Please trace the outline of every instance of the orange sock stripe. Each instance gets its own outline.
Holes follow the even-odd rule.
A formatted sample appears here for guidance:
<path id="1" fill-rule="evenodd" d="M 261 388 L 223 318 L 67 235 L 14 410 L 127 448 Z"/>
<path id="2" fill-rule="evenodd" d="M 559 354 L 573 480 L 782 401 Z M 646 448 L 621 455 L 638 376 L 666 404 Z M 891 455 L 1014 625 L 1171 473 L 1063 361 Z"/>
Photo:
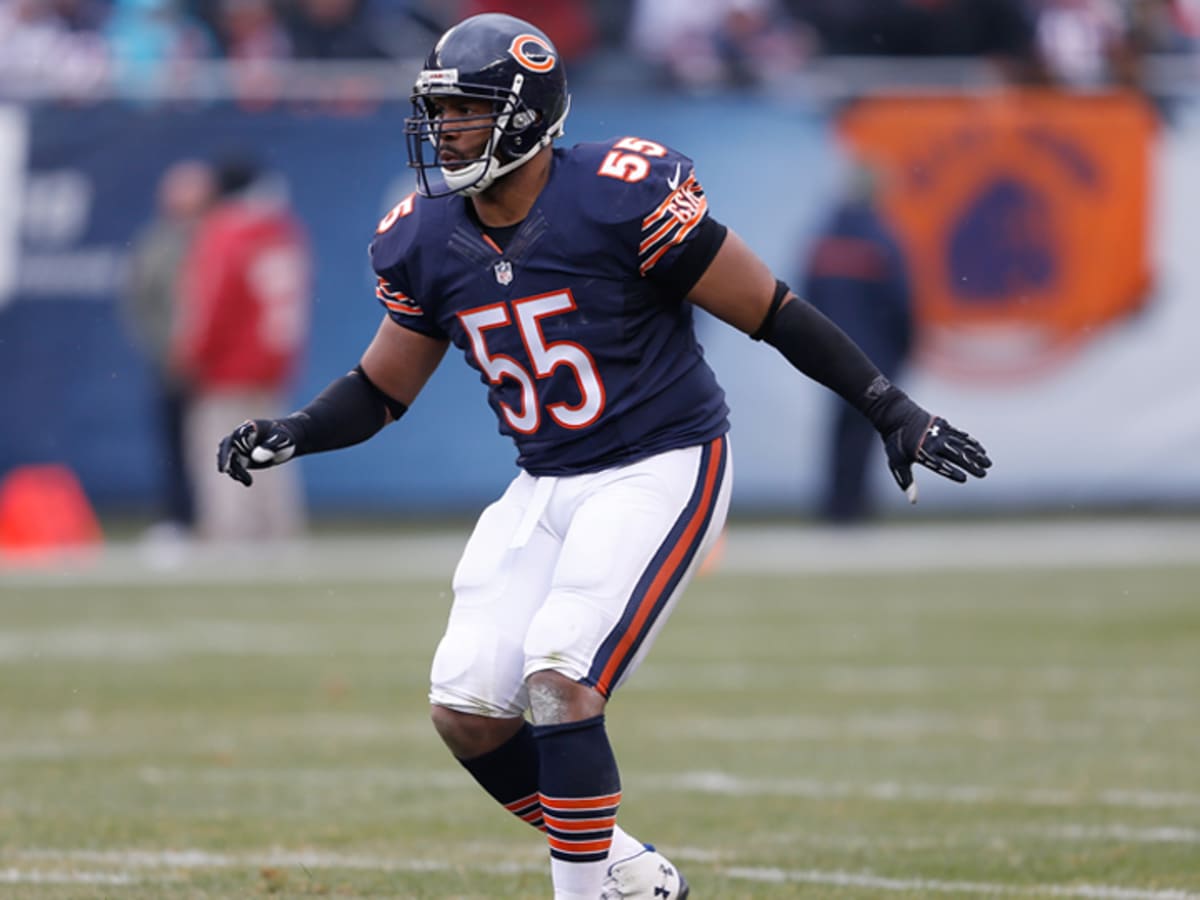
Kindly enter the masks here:
<path id="1" fill-rule="evenodd" d="M 547 826 L 556 831 L 599 831 L 613 828 L 617 818 L 615 814 L 603 817 L 572 819 L 565 819 L 545 814 L 544 821 Z"/>
<path id="2" fill-rule="evenodd" d="M 572 854 L 605 853 L 611 848 L 612 840 L 611 836 L 603 840 L 581 841 L 571 841 L 561 840 L 550 834 L 547 838 L 549 846 L 554 850 L 564 853 Z"/>
<path id="3" fill-rule="evenodd" d="M 619 791 L 613 794 L 584 798 L 565 798 L 549 797 L 544 794 L 539 795 L 543 809 L 561 812 L 575 810 L 600 810 L 610 807 L 617 807 L 620 803 L 622 795 Z"/>
<path id="4" fill-rule="evenodd" d="M 540 804 L 540 795 L 535 792 L 523 798 L 504 804 L 504 808 L 514 813 L 518 813 L 525 808 L 535 804 Z"/>

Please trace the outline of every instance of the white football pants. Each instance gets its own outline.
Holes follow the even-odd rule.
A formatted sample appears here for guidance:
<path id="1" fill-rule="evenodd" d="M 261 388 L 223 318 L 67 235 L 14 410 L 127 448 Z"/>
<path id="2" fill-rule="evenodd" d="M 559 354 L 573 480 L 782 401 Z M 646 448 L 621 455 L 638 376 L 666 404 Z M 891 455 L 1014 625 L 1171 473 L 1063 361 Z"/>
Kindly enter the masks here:
<path id="1" fill-rule="evenodd" d="M 625 466 L 570 477 L 534 477 L 522 471 L 499 499 L 484 510 L 464 550 L 453 579 L 454 599 L 447 628 L 432 663 L 430 702 L 466 713 L 494 717 L 520 717 L 530 706 L 524 678 L 549 668 L 609 695 L 639 666 L 682 592 L 723 530 L 733 476 L 728 441 L 724 436 L 704 445 L 671 451 Z"/>

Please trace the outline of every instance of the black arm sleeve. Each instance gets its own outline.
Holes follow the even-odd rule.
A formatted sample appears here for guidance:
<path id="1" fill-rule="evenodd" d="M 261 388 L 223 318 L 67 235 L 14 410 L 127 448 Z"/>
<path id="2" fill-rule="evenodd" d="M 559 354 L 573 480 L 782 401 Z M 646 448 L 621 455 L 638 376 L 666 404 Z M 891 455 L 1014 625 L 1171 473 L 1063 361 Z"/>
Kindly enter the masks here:
<path id="1" fill-rule="evenodd" d="M 677 260 L 666 274 L 659 274 L 653 269 L 649 278 L 660 285 L 672 300 L 681 300 L 691 291 L 712 262 L 727 236 L 728 228 L 709 215 L 701 222 L 696 232 L 684 245 Z"/>
<path id="2" fill-rule="evenodd" d="M 804 374 L 834 391 L 868 418 L 882 434 L 891 429 L 908 396 L 889 382 L 856 343 L 831 320 L 806 301 L 796 298 L 780 307 L 764 324 L 766 342 L 777 348 L 792 365 Z"/>
<path id="3" fill-rule="evenodd" d="M 297 455 L 341 448 L 365 441 L 379 431 L 387 421 L 387 413 L 397 420 L 407 411 L 406 405 L 388 396 L 370 381 L 360 365 L 348 374 L 334 381 L 308 405 L 284 419 L 283 423 L 295 439 Z"/>

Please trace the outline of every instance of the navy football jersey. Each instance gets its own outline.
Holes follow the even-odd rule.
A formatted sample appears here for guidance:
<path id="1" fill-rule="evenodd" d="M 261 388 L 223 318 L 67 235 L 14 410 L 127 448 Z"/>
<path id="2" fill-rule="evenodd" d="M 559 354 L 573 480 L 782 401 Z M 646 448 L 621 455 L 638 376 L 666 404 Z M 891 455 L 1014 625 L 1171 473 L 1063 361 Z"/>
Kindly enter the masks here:
<path id="1" fill-rule="evenodd" d="M 630 462 L 662 451 L 703 443 L 729 430 L 724 396 L 694 335 L 691 306 L 670 289 L 669 274 L 707 217 L 707 203 L 690 159 L 659 144 L 633 137 L 554 150 L 550 177 L 528 216 L 502 247 L 484 233 L 460 196 L 432 199 L 410 194 L 382 220 L 369 252 L 378 278 L 377 297 L 395 322 L 426 335 L 452 341 L 480 373 L 501 429 L 518 445 L 518 465 L 533 475 L 569 475 Z"/>

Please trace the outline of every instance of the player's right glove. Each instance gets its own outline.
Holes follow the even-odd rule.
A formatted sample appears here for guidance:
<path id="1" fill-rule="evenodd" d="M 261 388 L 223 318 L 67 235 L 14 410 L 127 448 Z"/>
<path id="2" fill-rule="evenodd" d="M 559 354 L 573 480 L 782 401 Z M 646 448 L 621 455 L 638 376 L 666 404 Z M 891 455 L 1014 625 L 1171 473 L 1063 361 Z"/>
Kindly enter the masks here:
<path id="1" fill-rule="evenodd" d="M 930 414 L 897 388 L 889 387 L 873 419 L 881 432 L 891 473 L 912 504 L 917 501 L 917 488 L 912 471 L 913 463 L 920 464 L 942 476 L 959 483 L 967 482 L 967 475 L 983 478 L 992 463 L 981 443 L 965 432 L 953 427 L 943 418 Z"/>
<path id="2" fill-rule="evenodd" d="M 245 421 L 219 443 L 217 458 L 217 469 L 248 487 L 254 482 L 249 470 L 263 469 L 284 463 L 296 454 L 296 438 L 285 420 L 258 419 Z"/>

